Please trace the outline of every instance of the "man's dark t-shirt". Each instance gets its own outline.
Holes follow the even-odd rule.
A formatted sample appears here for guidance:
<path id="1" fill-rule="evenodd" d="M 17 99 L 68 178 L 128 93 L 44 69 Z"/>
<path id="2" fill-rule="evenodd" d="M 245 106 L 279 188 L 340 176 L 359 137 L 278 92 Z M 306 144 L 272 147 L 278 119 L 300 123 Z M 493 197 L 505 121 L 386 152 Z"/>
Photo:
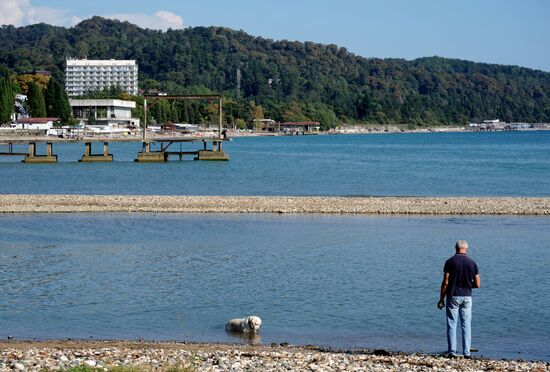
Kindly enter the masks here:
<path id="1" fill-rule="evenodd" d="M 457 253 L 445 262 L 444 268 L 444 272 L 449 274 L 449 282 L 446 293 L 447 296 L 472 296 L 472 288 L 475 276 L 479 274 L 477 264 L 471 259 L 464 254 L 459 254 Z"/>

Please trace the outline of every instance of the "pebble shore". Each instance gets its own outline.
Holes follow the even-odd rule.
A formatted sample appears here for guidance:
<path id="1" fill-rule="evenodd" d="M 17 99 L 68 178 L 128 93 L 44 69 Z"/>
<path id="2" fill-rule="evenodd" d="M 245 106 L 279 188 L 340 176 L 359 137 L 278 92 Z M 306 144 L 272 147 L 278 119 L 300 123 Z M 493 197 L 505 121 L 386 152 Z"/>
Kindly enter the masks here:
<path id="1" fill-rule="evenodd" d="M 303 214 L 339 214 L 416 215 L 550 215 L 550 198 L 492 197 L 299 197 L 273 196 L 165 196 L 153 195 L 149 196 L 115 195 L 46 195 L 2 194 L 0 198 L 0 213 L 105 213 L 109 212 L 128 213 L 136 212 L 141 213 L 280 213 Z"/>
<path id="2" fill-rule="evenodd" d="M 270 371 L 463 371 L 479 371 L 484 370 L 507 371 L 550 371 L 550 364 L 546 362 L 535 362 L 504 360 L 449 358 L 441 356 L 363 351 L 348 352 L 324 350 L 314 347 L 299 347 L 287 346 L 166 343 L 151 343 L 118 341 L 58 341 L 36 342 L 10 342 L 0 343 L 0 371 L 51 371 L 64 370 L 75 367 L 88 367 L 98 371 L 121 370 L 121 367 L 134 367 L 133 371 Z"/>

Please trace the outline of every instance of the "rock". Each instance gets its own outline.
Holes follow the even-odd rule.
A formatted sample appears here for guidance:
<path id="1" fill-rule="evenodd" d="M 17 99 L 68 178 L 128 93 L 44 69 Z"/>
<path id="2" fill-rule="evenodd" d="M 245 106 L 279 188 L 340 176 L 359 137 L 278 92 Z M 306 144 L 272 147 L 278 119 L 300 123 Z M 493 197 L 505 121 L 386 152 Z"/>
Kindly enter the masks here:
<path id="1" fill-rule="evenodd" d="M 70 364 L 71 366 L 76 367 L 81 365 L 82 363 L 80 359 L 75 359 L 70 362 Z"/>
<path id="2" fill-rule="evenodd" d="M 71 343 L 65 350 L 62 346 L 48 347 L 46 343 L 29 343 L 29 345 L 0 349 L 0 371 L 16 370 L 21 371 L 65 370 L 70 367 L 82 366 L 100 371 L 107 370 L 106 365 L 126 367 L 135 366 L 144 370 L 165 370 L 172 367 L 177 368 L 188 366 L 195 370 L 216 371 L 243 371 L 262 370 L 285 371 L 295 370 L 326 371 L 359 371 L 368 370 L 379 371 L 391 369 L 412 371 L 445 370 L 547 370 L 550 365 L 545 362 L 531 362 L 479 359 L 474 360 L 452 359 L 431 355 L 395 353 L 391 357 L 364 352 L 328 351 L 321 352 L 307 348 L 278 346 L 275 348 L 259 345 L 254 346 L 236 345 L 155 343 L 153 347 L 145 343 L 134 343 L 123 341 L 119 347 L 105 347 L 104 342 L 90 343 L 86 347 L 76 348 Z"/>
<path id="3" fill-rule="evenodd" d="M 86 360 L 85 362 L 84 360 L 84 365 L 88 366 L 89 367 L 95 367 L 97 363 L 95 360 Z"/>
<path id="4" fill-rule="evenodd" d="M 373 351 L 373 354 L 377 356 L 390 356 L 390 353 L 388 351 L 381 349 L 377 349 Z"/>

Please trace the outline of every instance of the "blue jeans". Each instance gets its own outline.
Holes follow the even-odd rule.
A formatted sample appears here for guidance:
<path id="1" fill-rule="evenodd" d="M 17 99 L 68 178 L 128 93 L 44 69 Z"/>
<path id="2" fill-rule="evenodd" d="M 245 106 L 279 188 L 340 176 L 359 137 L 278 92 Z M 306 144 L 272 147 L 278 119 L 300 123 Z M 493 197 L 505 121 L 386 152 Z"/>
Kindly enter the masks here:
<path id="1" fill-rule="evenodd" d="M 464 356 L 470 356 L 471 338 L 471 327 L 472 305 L 472 296 L 447 296 L 446 310 L 447 326 L 447 330 L 448 352 L 453 355 L 457 355 L 457 326 L 459 318 L 462 332 L 462 344 Z"/>

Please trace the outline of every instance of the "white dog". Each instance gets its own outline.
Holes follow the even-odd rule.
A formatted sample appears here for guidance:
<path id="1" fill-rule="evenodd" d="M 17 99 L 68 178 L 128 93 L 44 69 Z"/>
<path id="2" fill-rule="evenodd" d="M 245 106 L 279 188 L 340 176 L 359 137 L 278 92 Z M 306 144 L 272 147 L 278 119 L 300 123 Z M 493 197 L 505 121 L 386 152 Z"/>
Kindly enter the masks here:
<path id="1" fill-rule="evenodd" d="M 250 316 L 240 319 L 233 319 L 229 320 L 226 324 L 225 329 L 230 332 L 247 333 L 258 333 L 262 320 L 257 316 Z"/>

